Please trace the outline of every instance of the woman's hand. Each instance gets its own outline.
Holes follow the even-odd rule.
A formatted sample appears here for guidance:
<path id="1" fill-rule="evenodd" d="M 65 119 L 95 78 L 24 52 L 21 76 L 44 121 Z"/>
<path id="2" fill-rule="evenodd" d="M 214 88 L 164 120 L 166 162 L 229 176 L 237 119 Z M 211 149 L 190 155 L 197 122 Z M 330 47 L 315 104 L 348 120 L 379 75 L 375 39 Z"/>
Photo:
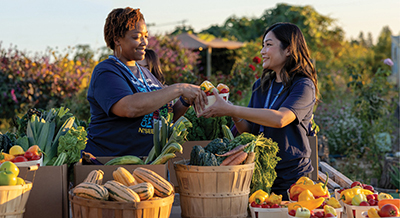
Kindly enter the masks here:
<path id="1" fill-rule="evenodd" d="M 188 103 L 192 105 L 194 105 L 196 111 L 201 111 L 205 109 L 205 106 L 208 102 L 206 94 L 200 88 L 200 86 L 189 84 L 183 84 L 184 86 L 182 93 L 182 98 Z"/>
<path id="2" fill-rule="evenodd" d="M 214 95 L 216 99 L 215 103 L 205 110 L 198 114 L 198 117 L 202 116 L 206 118 L 212 117 L 216 117 L 227 116 L 228 114 L 229 108 L 233 106 L 230 104 L 222 98 L 219 94 L 217 89 L 215 87 L 213 90 Z"/>

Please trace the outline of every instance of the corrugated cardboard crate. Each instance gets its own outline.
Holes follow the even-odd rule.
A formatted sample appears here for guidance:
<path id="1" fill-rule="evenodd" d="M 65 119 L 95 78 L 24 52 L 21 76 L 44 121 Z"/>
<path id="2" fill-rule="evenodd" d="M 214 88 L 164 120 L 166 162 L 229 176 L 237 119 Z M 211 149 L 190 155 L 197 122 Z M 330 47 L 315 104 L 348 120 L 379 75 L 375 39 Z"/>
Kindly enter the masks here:
<path id="1" fill-rule="evenodd" d="M 68 199 L 68 178 L 67 173 L 68 169 L 66 164 L 60 166 L 41 166 L 34 172 L 29 172 L 27 167 L 19 167 L 20 171 L 19 176 L 25 180 L 32 181 L 33 185 L 25 209 L 23 218 L 42 218 L 46 217 L 57 218 L 69 218 Z"/>

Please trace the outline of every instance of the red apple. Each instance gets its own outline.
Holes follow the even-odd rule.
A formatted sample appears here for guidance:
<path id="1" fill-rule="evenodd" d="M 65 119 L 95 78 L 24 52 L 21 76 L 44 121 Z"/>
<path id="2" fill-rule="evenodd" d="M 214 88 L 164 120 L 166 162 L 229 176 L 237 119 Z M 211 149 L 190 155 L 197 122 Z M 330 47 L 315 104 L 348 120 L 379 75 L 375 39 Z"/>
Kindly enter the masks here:
<path id="1" fill-rule="evenodd" d="M 379 216 L 384 217 L 396 217 L 400 216 L 400 213 L 398 208 L 393 204 L 385 204 L 378 212 Z"/>

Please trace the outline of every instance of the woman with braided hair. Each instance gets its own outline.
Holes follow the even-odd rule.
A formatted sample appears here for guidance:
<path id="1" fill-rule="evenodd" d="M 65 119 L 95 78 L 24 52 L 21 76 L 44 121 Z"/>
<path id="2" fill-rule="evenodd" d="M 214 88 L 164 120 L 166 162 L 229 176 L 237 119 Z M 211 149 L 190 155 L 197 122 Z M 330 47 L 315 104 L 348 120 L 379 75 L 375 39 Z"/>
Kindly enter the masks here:
<path id="1" fill-rule="evenodd" d="M 104 35 L 107 46 L 113 51 L 113 55 L 96 66 L 93 71 L 88 91 L 87 98 L 90 104 L 91 120 L 88 130 L 88 139 L 85 151 L 89 152 L 96 156 L 119 156 L 126 155 L 147 156 L 153 145 L 153 120 L 165 115 L 169 112 L 174 112 L 174 120 L 185 113 L 188 108 L 195 103 L 195 110 L 203 109 L 207 100 L 205 95 L 197 85 L 182 83 L 165 86 L 147 69 L 138 65 L 137 61 L 143 60 L 145 56 L 145 50 L 148 44 L 148 33 L 144 18 L 140 10 L 127 7 L 114 9 L 109 13 L 104 26 Z M 168 103 L 177 98 L 181 99 L 171 107 L 168 107 Z"/>

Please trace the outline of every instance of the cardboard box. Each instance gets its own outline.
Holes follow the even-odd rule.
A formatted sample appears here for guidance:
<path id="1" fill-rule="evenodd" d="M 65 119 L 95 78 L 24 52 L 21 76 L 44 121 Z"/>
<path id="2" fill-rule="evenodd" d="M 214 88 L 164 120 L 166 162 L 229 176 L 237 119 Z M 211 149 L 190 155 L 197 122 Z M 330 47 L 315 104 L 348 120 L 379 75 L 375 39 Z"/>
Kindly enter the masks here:
<path id="1" fill-rule="evenodd" d="M 68 169 L 66 164 L 59 166 L 41 166 L 35 171 L 28 171 L 28 167 L 19 167 L 20 171 L 19 177 L 32 182 L 33 186 L 28 199 L 27 203 L 25 207 L 24 218 L 41 218 L 45 217 L 60 218 L 69 218 L 68 197 Z"/>
<path id="2" fill-rule="evenodd" d="M 119 167 L 123 167 L 132 173 L 135 168 L 140 167 L 146 168 L 151 170 L 168 180 L 168 171 L 167 164 L 153 165 L 106 165 L 108 166 L 102 165 L 82 165 L 82 158 L 79 162 L 74 165 L 74 186 L 84 181 L 85 179 L 92 170 L 101 170 L 105 173 L 104 174 L 103 182 L 111 180 L 113 180 L 112 174 L 114 170 L 115 170 Z M 97 157 L 97 158 L 101 163 L 105 163 L 110 160 L 114 158 L 115 157 Z"/>
<path id="3" fill-rule="evenodd" d="M 199 145 L 203 147 L 204 147 L 210 143 L 212 141 L 187 141 L 182 145 L 183 149 L 183 153 L 182 154 L 176 153 L 176 157 L 168 161 L 168 168 L 170 180 L 169 181 L 175 186 L 174 188 L 176 193 L 179 193 L 179 188 L 175 172 L 174 166 L 174 162 L 176 162 L 184 159 L 189 160 L 190 160 L 190 154 L 192 150 L 192 149 L 195 145 Z"/>

